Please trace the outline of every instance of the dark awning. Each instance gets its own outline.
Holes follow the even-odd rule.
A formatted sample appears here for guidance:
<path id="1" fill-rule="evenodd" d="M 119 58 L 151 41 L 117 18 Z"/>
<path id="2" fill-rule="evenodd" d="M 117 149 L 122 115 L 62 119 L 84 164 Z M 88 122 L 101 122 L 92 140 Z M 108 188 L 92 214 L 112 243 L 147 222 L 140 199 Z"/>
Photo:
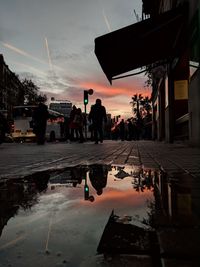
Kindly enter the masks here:
<path id="1" fill-rule="evenodd" d="M 95 39 L 95 53 L 102 68 L 109 81 L 111 82 L 113 77 L 118 75 L 153 63 L 162 60 L 169 60 L 180 55 L 186 44 L 185 40 L 186 32 L 187 11 L 185 5 L 161 14 L 154 19 L 150 18 L 115 31 L 99 37 Z"/>

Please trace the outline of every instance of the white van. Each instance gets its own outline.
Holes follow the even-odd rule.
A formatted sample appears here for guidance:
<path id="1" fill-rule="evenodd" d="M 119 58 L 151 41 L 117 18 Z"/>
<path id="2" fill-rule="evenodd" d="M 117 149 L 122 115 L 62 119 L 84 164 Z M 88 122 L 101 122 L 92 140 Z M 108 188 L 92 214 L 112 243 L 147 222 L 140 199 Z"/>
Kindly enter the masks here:
<path id="1" fill-rule="evenodd" d="M 13 119 L 12 134 L 12 138 L 16 141 L 35 141 L 36 137 L 34 133 L 33 132 L 32 117 L 34 110 L 38 107 L 34 105 L 25 105 L 23 106 L 14 106 L 13 109 Z M 64 117 L 61 113 L 48 109 L 49 114 L 49 118 L 47 122 L 46 135 L 46 140 L 49 141 L 54 141 L 63 138 L 62 127 L 62 126 L 64 122 Z"/>

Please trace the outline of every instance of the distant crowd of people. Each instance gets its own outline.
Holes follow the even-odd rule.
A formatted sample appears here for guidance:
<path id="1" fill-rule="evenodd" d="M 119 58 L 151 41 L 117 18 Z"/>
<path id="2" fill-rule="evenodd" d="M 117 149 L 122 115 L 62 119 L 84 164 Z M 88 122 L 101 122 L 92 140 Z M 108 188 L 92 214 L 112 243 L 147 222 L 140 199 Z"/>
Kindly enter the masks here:
<path id="1" fill-rule="evenodd" d="M 96 99 L 96 103 L 95 104 L 91 106 L 91 108 L 90 112 L 88 116 L 89 126 L 89 130 L 91 134 L 91 139 L 96 143 L 94 144 L 98 144 L 98 142 L 103 142 L 103 122 L 107 122 L 106 110 L 104 106 L 102 104 L 100 99 Z M 70 114 L 69 121 L 66 122 L 65 127 L 66 134 L 65 135 L 67 140 L 73 141 L 77 141 L 78 140 L 82 144 L 85 140 L 83 132 L 85 126 L 86 128 L 87 120 L 84 113 L 83 115 L 82 110 L 74 105 Z"/>
<path id="2" fill-rule="evenodd" d="M 69 118 L 65 118 L 65 120 L 61 128 L 65 139 L 72 141 L 79 141 L 79 143 L 84 143 L 85 139 L 83 132 L 85 126 L 86 128 L 87 120 L 84 113 L 83 115 L 81 108 L 78 108 L 74 105 L 70 113 Z M 101 99 L 96 99 L 96 104 L 92 105 L 88 118 L 90 125 L 89 129 L 91 133 L 92 138 L 96 144 L 103 141 L 103 122 L 107 123 L 106 109 L 102 104 Z M 49 116 L 47 107 L 44 103 L 40 102 L 38 106 L 35 110 L 33 114 L 33 130 L 36 135 L 37 144 L 41 145 L 45 143 L 45 135 L 47 123 Z"/>
<path id="3" fill-rule="evenodd" d="M 86 136 L 83 130 L 87 128 L 90 134 L 90 139 L 96 144 L 103 142 L 104 136 L 103 128 L 107 121 L 106 108 L 102 104 L 101 99 L 96 99 L 95 104 L 91 106 L 91 109 L 89 113 L 87 119 L 85 114 L 82 110 L 74 105 L 70 113 L 69 118 L 65 117 L 63 122 L 60 125 L 60 129 L 64 140 L 72 142 L 77 141 L 75 142 L 84 143 Z M 125 121 L 122 118 L 120 122 L 110 125 L 110 129 L 108 131 L 110 136 L 108 138 L 115 140 L 129 140 L 152 139 L 152 115 L 148 112 L 143 118 L 141 117 L 131 118 Z M 50 117 L 47 106 L 41 101 L 36 109 L 34 109 L 32 116 L 32 125 L 33 131 L 36 136 L 36 140 L 38 145 L 44 145 L 46 137 L 46 133 L 47 121 Z M 8 130 L 8 126 L 6 120 L 0 112 L 0 143 L 5 138 L 5 134 Z"/>
<path id="4" fill-rule="evenodd" d="M 144 140 L 148 140 L 152 139 L 152 118 L 151 114 L 147 114 L 144 118 L 138 118 L 140 119 L 134 118 L 129 119 L 126 121 L 125 122 L 123 118 L 118 124 L 114 125 L 111 132 L 112 134 L 112 138 L 113 140 L 117 140 L 119 139 L 123 141 L 126 140 L 130 140 L 128 141 L 134 140 L 138 140 L 142 139 Z"/>

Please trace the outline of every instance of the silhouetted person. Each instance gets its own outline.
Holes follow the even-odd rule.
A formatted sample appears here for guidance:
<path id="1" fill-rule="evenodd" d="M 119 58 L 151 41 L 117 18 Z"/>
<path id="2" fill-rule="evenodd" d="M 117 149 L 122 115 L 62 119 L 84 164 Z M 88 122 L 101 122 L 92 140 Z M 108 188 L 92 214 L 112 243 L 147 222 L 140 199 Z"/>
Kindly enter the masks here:
<path id="1" fill-rule="evenodd" d="M 0 143 L 2 143 L 5 139 L 5 134 L 9 132 L 9 127 L 8 122 L 6 118 L 2 112 L 0 110 Z"/>
<path id="2" fill-rule="evenodd" d="M 143 120 L 144 126 L 144 133 L 143 138 L 148 140 L 152 139 L 152 113 L 151 115 L 148 111 L 147 113 Z"/>
<path id="3" fill-rule="evenodd" d="M 64 125 L 63 123 L 64 131 L 64 138 L 66 141 L 70 140 L 70 132 L 69 123 L 69 119 L 70 118 L 66 117 L 64 119 Z"/>
<path id="4" fill-rule="evenodd" d="M 79 142 L 82 143 L 83 143 L 84 140 L 83 133 L 84 118 L 82 114 L 82 112 L 80 108 L 79 107 L 76 111 L 73 122 L 74 122 L 75 129 L 77 129 L 79 136 Z"/>
<path id="5" fill-rule="evenodd" d="M 45 142 L 46 127 L 48 118 L 49 118 L 49 113 L 47 107 L 44 103 L 40 102 L 38 106 L 33 113 L 34 132 L 36 134 L 37 144 L 40 145 L 44 144 Z"/>
<path id="6" fill-rule="evenodd" d="M 91 141 L 94 141 L 94 131 L 92 123 L 90 123 L 88 128 L 90 133 L 90 137 Z"/>
<path id="7" fill-rule="evenodd" d="M 143 125 L 143 121 L 141 117 L 142 116 L 138 116 L 137 120 L 136 121 L 136 137 L 137 135 L 136 139 L 139 140 L 141 139 L 142 135 Z"/>
<path id="8" fill-rule="evenodd" d="M 119 133 L 121 141 L 124 141 L 125 139 L 125 126 L 124 119 L 122 119 L 119 124 Z"/>
<path id="9" fill-rule="evenodd" d="M 91 168 L 89 172 L 89 177 L 91 184 L 96 191 L 97 195 L 101 195 L 103 193 L 103 189 L 106 187 L 107 183 L 108 170 L 107 167 L 100 165 L 93 165 L 95 166 L 91 166 Z"/>
<path id="10" fill-rule="evenodd" d="M 103 120 L 106 124 L 107 121 L 106 110 L 104 106 L 102 106 L 101 101 L 100 99 L 96 99 L 96 105 L 95 103 L 92 107 L 91 105 L 91 110 L 88 117 L 89 121 L 92 121 L 93 130 L 94 132 L 94 136 L 95 144 L 98 144 L 98 141 L 103 142 Z"/>
<path id="11" fill-rule="evenodd" d="M 75 139 L 74 133 L 76 135 L 76 139 L 78 139 L 78 131 L 77 126 L 74 121 L 76 113 L 77 113 L 77 109 L 75 105 L 74 104 L 70 113 L 69 123 L 70 133 L 70 140 L 72 141 L 76 140 Z"/>
<path id="12" fill-rule="evenodd" d="M 128 139 L 129 141 L 133 140 L 133 130 L 134 132 L 133 128 L 133 124 L 131 120 L 129 118 L 127 121 L 128 135 Z"/>

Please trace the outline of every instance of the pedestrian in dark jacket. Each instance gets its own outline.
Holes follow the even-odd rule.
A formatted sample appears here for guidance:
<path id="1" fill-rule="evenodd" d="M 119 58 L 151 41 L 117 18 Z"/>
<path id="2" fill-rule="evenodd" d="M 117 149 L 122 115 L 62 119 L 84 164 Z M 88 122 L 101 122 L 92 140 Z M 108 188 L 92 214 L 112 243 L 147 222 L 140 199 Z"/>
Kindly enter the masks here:
<path id="1" fill-rule="evenodd" d="M 9 127 L 7 119 L 1 111 L 0 112 L 0 143 L 2 143 L 5 139 L 5 134 L 9 132 Z"/>
<path id="2" fill-rule="evenodd" d="M 123 118 L 119 124 L 119 132 L 121 141 L 124 141 L 125 139 L 125 123 Z"/>
<path id="3" fill-rule="evenodd" d="M 70 141 L 73 141 L 78 139 L 78 131 L 77 126 L 74 121 L 75 116 L 77 112 L 77 108 L 74 104 L 70 113 L 69 123 L 70 133 Z M 76 136 L 76 138 L 74 137 Z M 75 133 L 75 136 L 74 135 Z"/>
<path id="4" fill-rule="evenodd" d="M 34 133 L 36 134 L 37 144 L 39 145 L 43 145 L 45 142 L 46 127 L 48 118 L 49 118 L 49 115 L 47 107 L 44 103 L 40 102 L 38 106 L 35 110 L 33 114 Z"/>
<path id="5" fill-rule="evenodd" d="M 91 107 L 91 110 L 89 114 L 89 121 L 92 121 L 92 125 L 94 133 L 94 136 L 95 144 L 98 144 L 98 141 L 103 142 L 103 120 L 106 124 L 107 121 L 106 110 L 104 106 L 102 106 L 101 101 L 100 99 L 96 99 L 96 104 Z"/>
<path id="6" fill-rule="evenodd" d="M 75 128 L 76 129 L 78 130 L 79 138 L 79 142 L 82 143 L 83 143 L 84 139 L 83 134 L 83 130 L 84 118 L 82 112 L 80 108 L 78 108 L 74 117 L 73 124 L 74 122 Z"/>

